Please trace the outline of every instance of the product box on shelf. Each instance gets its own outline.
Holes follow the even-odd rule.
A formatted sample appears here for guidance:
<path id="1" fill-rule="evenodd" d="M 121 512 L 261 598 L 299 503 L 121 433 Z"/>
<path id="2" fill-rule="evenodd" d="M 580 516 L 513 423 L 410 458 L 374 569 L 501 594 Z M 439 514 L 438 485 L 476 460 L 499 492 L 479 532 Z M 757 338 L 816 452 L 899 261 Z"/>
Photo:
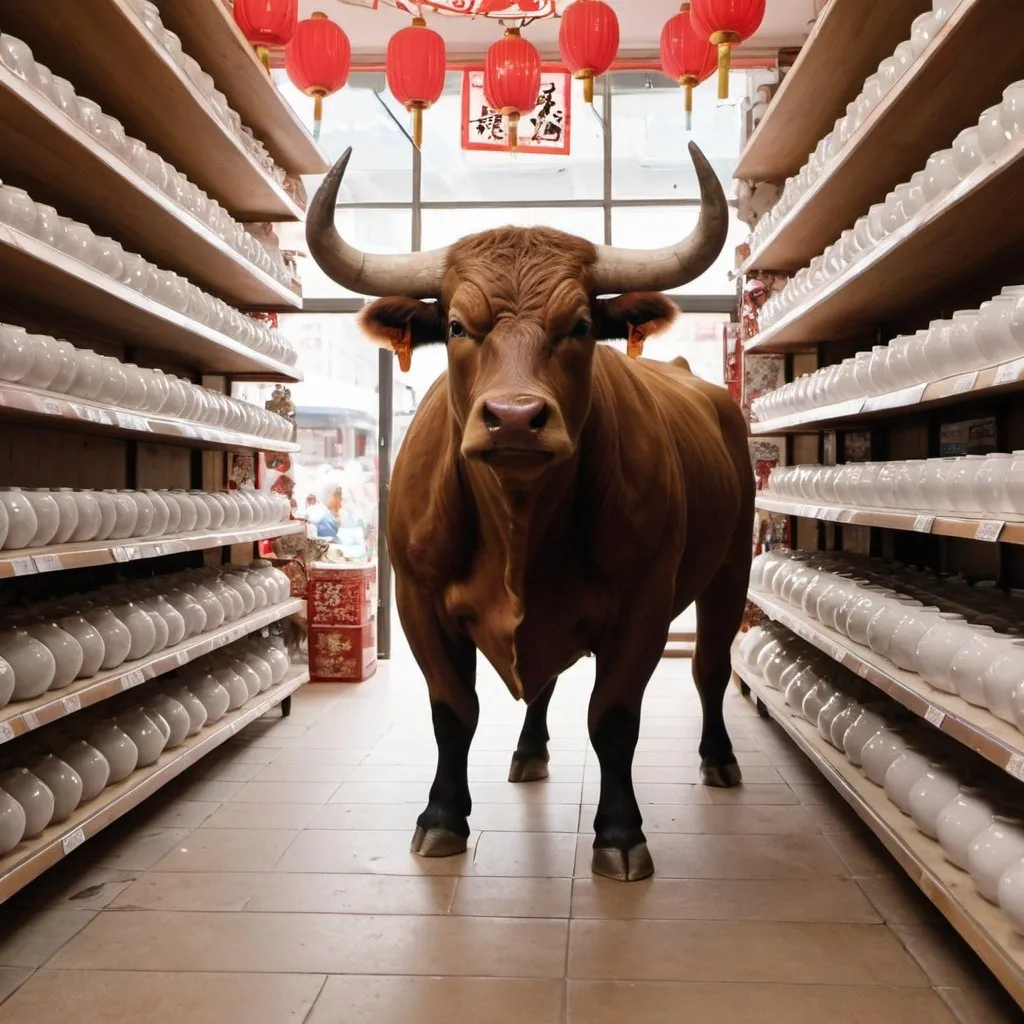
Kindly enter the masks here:
<path id="1" fill-rule="evenodd" d="M 276 567 L 283 571 L 288 577 L 291 582 L 291 596 L 306 599 L 308 584 L 306 562 L 299 558 L 282 558 L 272 557 L 267 559 Z"/>
<path id="2" fill-rule="evenodd" d="M 376 567 L 372 565 L 354 565 L 317 563 L 309 568 L 308 581 L 309 622 L 312 627 L 337 627 L 360 626 L 376 618 Z"/>
<path id="3" fill-rule="evenodd" d="M 310 675 L 311 683 L 363 682 L 375 674 L 377 661 L 376 621 L 372 620 L 357 626 L 322 626 L 310 625 L 308 633 Z"/>

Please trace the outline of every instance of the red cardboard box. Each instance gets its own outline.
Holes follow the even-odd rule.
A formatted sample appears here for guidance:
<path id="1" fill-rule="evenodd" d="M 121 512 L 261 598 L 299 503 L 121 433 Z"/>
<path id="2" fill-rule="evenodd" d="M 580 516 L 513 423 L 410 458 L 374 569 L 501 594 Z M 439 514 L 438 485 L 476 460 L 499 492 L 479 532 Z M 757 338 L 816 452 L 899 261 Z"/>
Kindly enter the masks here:
<path id="1" fill-rule="evenodd" d="M 309 622 L 311 626 L 336 627 L 363 625 L 376 618 L 376 568 L 372 566 L 325 565 L 320 562 L 309 569 L 308 582 Z"/>
<path id="2" fill-rule="evenodd" d="M 330 627 L 310 625 L 308 635 L 310 674 L 312 683 L 361 682 L 375 675 L 377 660 L 376 622 L 372 620 L 360 626 Z"/>
<path id="3" fill-rule="evenodd" d="M 302 559 L 292 558 L 288 559 L 272 558 L 271 562 L 288 576 L 291 583 L 291 596 L 306 599 L 308 586 L 306 565 Z"/>

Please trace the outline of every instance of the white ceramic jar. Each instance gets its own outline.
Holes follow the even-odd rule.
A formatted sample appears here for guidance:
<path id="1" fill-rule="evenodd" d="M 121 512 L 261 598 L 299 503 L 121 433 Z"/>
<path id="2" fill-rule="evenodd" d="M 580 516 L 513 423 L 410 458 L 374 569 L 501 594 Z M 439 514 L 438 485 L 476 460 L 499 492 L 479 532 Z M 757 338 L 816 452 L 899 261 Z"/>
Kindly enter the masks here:
<path id="1" fill-rule="evenodd" d="M 985 899 L 993 903 L 998 902 L 999 883 L 1006 871 L 1024 857 L 1024 830 L 1019 819 L 997 815 L 992 818 L 992 823 L 975 838 L 968 849 L 967 868 L 978 891 Z"/>
<path id="2" fill-rule="evenodd" d="M 49 649 L 54 659 L 55 669 L 54 677 L 49 689 L 58 689 L 66 687 L 79 677 L 84 663 L 84 651 L 75 638 L 54 622 L 46 620 L 26 622 L 25 630 L 33 637 Z"/>
<path id="3" fill-rule="evenodd" d="M 99 750 L 84 740 L 80 739 L 72 741 L 59 751 L 60 758 L 74 770 L 82 782 L 82 790 L 81 803 L 87 803 L 100 794 L 107 785 L 110 775 L 110 765 Z"/>
<path id="4" fill-rule="evenodd" d="M 23 807 L 16 799 L 0 787 L 0 856 L 5 855 L 16 847 L 21 841 L 25 834 L 27 821 Z"/>
<path id="5" fill-rule="evenodd" d="M 951 801 L 959 795 L 959 783 L 957 777 L 945 766 L 933 764 L 911 789 L 909 799 L 910 814 L 919 830 L 931 839 L 937 839 L 937 820 L 940 813 Z"/>
<path id="6" fill-rule="evenodd" d="M 961 786 L 959 792 L 936 816 L 936 835 L 946 857 L 952 863 L 963 870 L 968 870 L 968 853 L 971 845 L 978 836 L 992 824 L 994 816 L 994 805 L 982 789 Z"/>
<path id="7" fill-rule="evenodd" d="M 146 767 L 156 762 L 165 747 L 165 737 L 154 721 L 147 716 L 141 708 L 136 707 L 118 713 L 114 719 L 118 728 L 128 736 L 138 751 L 137 768 Z"/>
<path id="8" fill-rule="evenodd" d="M 108 786 L 124 780 L 135 770 L 139 762 L 139 751 L 132 739 L 111 719 L 98 724 L 89 735 L 88 744 L 99 751 L 109 766 Z"/>
<path id="9" fill-rule="evenodd" d="M 905 815 L 910 815 L 910 792 L 930 769 L 930 762 L 922 752 L 909 747 L 899 753 L 886 770 L 884 781 L 884 787 L 887 798 Z"/>
<path id="10" fill-rule="evenodd" d="M 54 657 L 49 648 L 23 629 L 14 628 L 0 631 L 0 656 L 13 671 L 14 683 L 11 699 L 17 701 L 32 699 L 47 691 L 55 679 L 57 667 Z"/>
<path id="11" fill-rule="evenodd" d="M 860 752 L 862 770 L 872 782 L 879 786 L 884 786 L 888 769 L 908 748 L 907 740 L 899 731 L 888 727 L 883 727 L 869 739 Z"/>
<path id="12" fill-rule="evenodd" d="M 31 839 L 40 834 L 51 822 L 54 810 L 54 795 L 45 784 L 25 767 L 14 767 L 0 774 L 0 787 L 21 804 L 25 817 L 24 839 Z"/>
<path id="13" fill-rule="evenodd" d="M 863 748 L 872 737 L 887 725 L 885 717 L 877 710 L 877 706 L 864 705 L 856 718 L 845 732 L 843 738 L 843 748 L 849 760 L 856 766 L 860 766 Z"/>
<path id="14" fill-rule="evenodd" d="M 166 691 L 168 696 L 179 703 L 185 710 L 189 717 L 190 722 L 188 736 L 197 735 L 206 723 L 208 717 L 206 709 L 202 702 L 184 685 L 172 685 Z"/>
<path id="15" fill-rule="evenodd" d="M 31 763 L 31 772 L 47 786 L 53 795 L 54 802 L 51 823 L 56 824 L 63 822 L 75 811 L 81 802 L 83 793 L 83 781 L 76 771 L 65 762 L 52 754 L 44 754 Z"/>
<path id="16" fill-rule="evenodd" d="M 201 702 L 207 713 L 207 725 L 212 725 L 219 721 L 229 709 L 231 702 L 231 696 L 227 689 L 209 672 L 203 669 L 188 677 L 185 684 L 188 690 Z"/>

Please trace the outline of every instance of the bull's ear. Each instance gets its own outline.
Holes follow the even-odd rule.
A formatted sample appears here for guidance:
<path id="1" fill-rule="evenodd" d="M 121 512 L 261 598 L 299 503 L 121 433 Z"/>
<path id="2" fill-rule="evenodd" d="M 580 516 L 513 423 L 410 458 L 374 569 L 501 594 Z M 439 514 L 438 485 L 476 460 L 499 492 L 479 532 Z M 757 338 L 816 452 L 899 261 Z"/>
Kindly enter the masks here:
<path id="1" fill-rule="evenodd" d="M 625 294 L 611 299 L 598 300 L 595 304 L 595 315 L 594 333 L 597 341 L 627 339 L 638 330 L 645 338 L 657 333 L 671 325 L 678 313 L 677 305 L 661 293 L 638 293 Z"/>
<path id="2" fill-rule="evenodd" d="M 412 347 L 445 342 L 446 336 L 440 304 L 434 301 L 424 302 L 405 297 L 388 297 L 379 299 L 365 308 L 360 315 L 360 327 L 378 344 L 393 350 L 408 337 Z"/>

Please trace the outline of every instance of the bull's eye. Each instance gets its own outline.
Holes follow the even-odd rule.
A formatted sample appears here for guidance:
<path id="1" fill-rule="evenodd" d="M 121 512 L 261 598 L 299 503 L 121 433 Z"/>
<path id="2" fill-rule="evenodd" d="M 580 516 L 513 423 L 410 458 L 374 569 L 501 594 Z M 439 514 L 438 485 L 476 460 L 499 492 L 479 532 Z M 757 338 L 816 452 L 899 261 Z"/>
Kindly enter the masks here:
<path id="1" fill-rule="evenodd" d="M 581 318 L 574 326 L 571 332 L 571 337 L 578 339 L 582 339 L 588 337 L 592 328 L 590 321 L 585 318 Z"/>
<path id="2" fill-rule="evenodd" d="M 449 324 L 449 336 L 453 338 L 463 338 L 467 336 L 466 328 L 458 319 L 452 319 Z"/>

